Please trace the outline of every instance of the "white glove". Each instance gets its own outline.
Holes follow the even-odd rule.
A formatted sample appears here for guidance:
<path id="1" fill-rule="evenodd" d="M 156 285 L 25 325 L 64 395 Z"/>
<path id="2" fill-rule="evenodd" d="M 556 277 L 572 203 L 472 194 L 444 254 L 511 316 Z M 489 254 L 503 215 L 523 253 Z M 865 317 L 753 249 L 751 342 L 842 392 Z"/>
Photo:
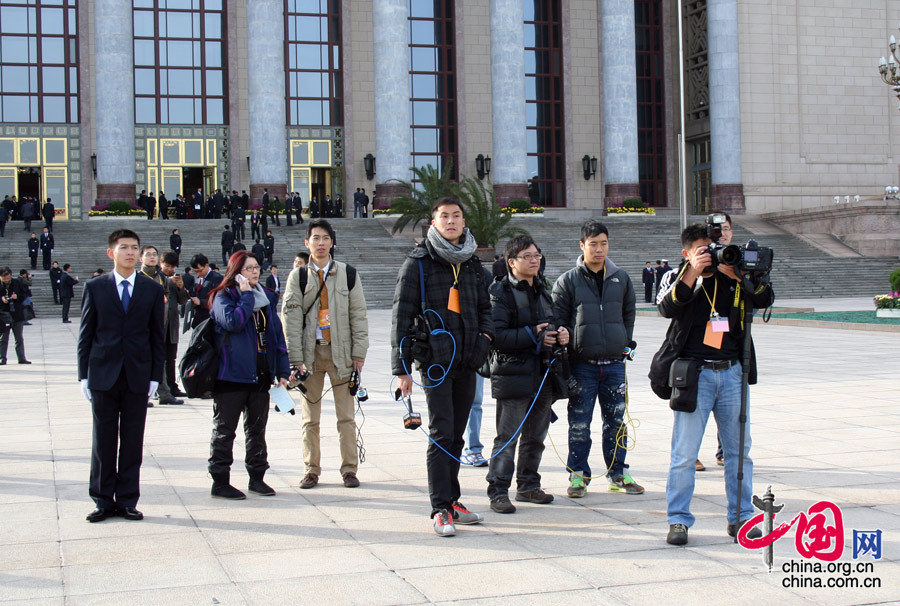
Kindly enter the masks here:
<path id="1" fill-rule="evenodd" d="M 92 397 L 91 392 L 88 386 L 88 379 L 83 379 L 80 381 L 81 385 L 81 389 L 83 394 L 85 398 L 88 402 L 92 402 Z"/>
<path id="2" fill-rule="evenodd" d="M 159 384 L 157 381 L 153 381 L 151 380 L 149 384 L 149 389 L 148 398 L 152 398 L 157 391 Z"/>

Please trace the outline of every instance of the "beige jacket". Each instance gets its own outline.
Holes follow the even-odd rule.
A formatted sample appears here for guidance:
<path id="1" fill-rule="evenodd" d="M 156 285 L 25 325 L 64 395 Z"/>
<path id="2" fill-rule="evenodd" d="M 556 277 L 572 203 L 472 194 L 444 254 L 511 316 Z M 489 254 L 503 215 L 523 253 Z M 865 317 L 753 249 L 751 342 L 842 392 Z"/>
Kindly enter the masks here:
<path id="1" fill-rule="evenodd" d="M 352 291 L 348 289 L 346 263 L 332 261 L 326 280 L 329 306 L 332 360 L 341 377 L 348 377 L 352 371 L 353 361 L 364 361 L 369 347 L 366 303 L 359 275 Z M 309 371 L 314 372 L 317 319 L 320 304 L 317 295 L 320 285 L 317 275 L 310 266 L 294 269 L 286 282 L 281 314 L 291 366 L 303 363 Z M 300 271 L 308 272 L 306 292 L 300 293 Z M 305 330 L 302 313 L 308 309 Z"/>

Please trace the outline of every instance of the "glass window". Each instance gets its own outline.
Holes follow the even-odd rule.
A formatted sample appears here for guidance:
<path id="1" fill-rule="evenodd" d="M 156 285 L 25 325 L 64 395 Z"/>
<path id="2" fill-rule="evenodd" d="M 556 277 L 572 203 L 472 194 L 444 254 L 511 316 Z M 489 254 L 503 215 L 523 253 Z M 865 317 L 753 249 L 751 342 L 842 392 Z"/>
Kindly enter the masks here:
<path id="1" fill-rule="evenodd" d="M 28 38 L 20 36 L 2 36 L 0 39 L 0 57 L 4 63 L 25 63 L 29 62 L 28 49 Z"/>
<path id="2" fill-rule="evenodd" d="M 15 164 L 15 141 L 11 139 L 2 139 L 0 142 L 0 164 Z"/>
<path id="3" fill-rule="evenodd" d="M 292 152 L 291 163 L 295 165 L 305 165 L 309 164 L 309 148 L 307 142 L 296 142 L 292 144 Z"/>
<path id="4" fill-rule="evenodd" d="M 11 66 L 7 65 L 2 67 L 2 92 L 30 92 L 29 73 L 29 68 L 22 66 Z"/>
<path id="5" fill-rule="evenodd" d="M 38 139 L 19 139 L 19 164 L 34 165 L 39 164 L 38 143 Z"/>
<path id="6" fill-rule="evenodd" d="M 161 146 L 162 148 L 162 163 L 167 164 L 180 164 L 180 149 L 177 141 L 163 141 Z"/>
<path id="7" fill-rule="evenodd" d="M 149 69 L 135 69 L 135 94 L 147 94 L 152 95 L 156 93 L 155 70 Z"/>
<path id="8" fill-rule="evenodd" d="M 194 124 L 195 122 L 193 99 L 187 99 L 170 97 L 168 100 L 168 119 L 169 123 L 182 124 Z"/>
<path id="9" fill-rule="evenodd" d="M 63 96 L 43 96 L 43 122 L 50 122 L 61 123 L 66 122 L 66 98 Z"/>
<path id="10" fill-rule="evenodd" d="M 207 68 L 222 67 L 222 43 L 218 42 L 206 42 L 205 55 Z"/>
<path id="11" fill-rule="evenodd" d="M 222 38 L 221 15 L 216 13 L 207 13 L 205 16 L 205 36 L 208 38 Z"/>
<path id="12" fill-rule="evenodd" d="M 44 162 L 47 164 L 64 164 L 66 161 L 66 145 L 64 140 L 45 140 L 44 144 L 45 148 L 45 155 Z"/>
<path id="13" fill-rule="evenodd" d="M 61 67 L 43 67 L 43 92 L 48 93 L 65 93 L 65 68 Z"/>
<path id="14" fill-rule="evenodd" d="M 313 144 L 313 164 L 330 165 L 331 163 L 330 144 L 326 141 L 315 141 Z"/>
<path id="15" fill-rule="evenodd" d="M 14 7 L 2 6 L 0 9 L 0 33 L 6 34 L 15 33 L 30 33 L 29 28 L 28 13 L 26 7 Z"/>
<path id="16" fill-rule="evenodd" d="M 177 69 L 161 70 L 161 79 L 168 76 L 168 93 L 174 95 L 191 95 L 195 94 L 192 71 L 191 70 Z"/>
<path id="17" fill-rule="evenodd" d="M 41 40 L 42 54 L 42 63 L 61 64 L 65 63 L 65 46 L 63 37 L 43 37 Z M 4 58 L 4 61 L 9 61 L 9 59 Z"/>
<path id="18" fill-rule="evenodd" d="M 190 38 L 194 37 L 192 13 L 179 12 L 169 12 L 160 14 L 160 19 L 166 18 L 166 31 L 160 31 L 160 35 L 175 38 Z"/>
<path id="19" fill-rule="evenodd" d="M 203 164 L 203 154 L 202 141 L 196 141 L 192 140 L 184 142 L 184 152 L 185 158 L 184 162 L 187 164 Z"/>
<path id="20" fill-rule="evenodd" d="M 64 34 L 64 11 L 60 8 L 41 8 L 41 34 L 53 34 L 60 35 Z"/>
<path id="21" fill-rule="evenodd" d="M 288 123 L 292 125 L 331 126 L 342 124 L 342 92 L 340 86 L 329 86 L 329 82 L 339 82 L 342 77 L 340 61 L 341 29 L 341 0 L 286 0 L 284 5 L 287 16 L 285 23 L 285 34 L 288 45 L 286 56 Z"/>
<path id="22" fill-rule="evenodd" d="M 135 36 L 146 37 L 153 37 L 155 34 L 154 19 L 154 13 L 150 11 L 135 10 L 133 13 L 133 28 Z"/>
<path id="23" fill-rule="evenodd" d="M 321 98 L 323 93 L 321 77 L 321 72 L 301 72 L 296 74 L 297 86 L 297 96 L 308 97 L 317 97 Z"/>
<path id="24" fill-rule="evenodd" d="M 206 95 L 214 95 L 218 96 L 223 94 L 223 72 L 219 70 L 206 70 Z"/>
<path id="25" fill-rule="evenodd" d="M 168 65 L 173 66 L 194 66 L 193 60 L 192 45 L 191 41 L 172 40 L 168 40 L 167 45 Z"/>
<path id="26" fill-rule="evenodd" d="M 151 66 L 156 64 L 154 48 L 154 43 L 149 40 L 135 40 L 134 45 L 134 59 L 135 65 L 146 66 Z"/>
<path id="27" fill-rule="evenodd" d="M 206 103 L 207 107 L 207 113 L 206 124 L 225 124 L 224 113 L 224 103 L 223 99 L 207 99 Z"/>

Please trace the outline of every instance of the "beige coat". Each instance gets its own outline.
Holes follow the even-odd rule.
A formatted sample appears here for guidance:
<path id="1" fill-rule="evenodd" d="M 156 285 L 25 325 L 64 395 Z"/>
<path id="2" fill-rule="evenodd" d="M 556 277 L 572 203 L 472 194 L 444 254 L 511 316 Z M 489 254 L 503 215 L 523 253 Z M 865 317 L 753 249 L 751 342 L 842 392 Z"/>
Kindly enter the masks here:
<path id="1" fill-rule="evenodd" d="M 353 361 L 365 361 L 369 344 L 366 303 L 359 275 L 352 291 L 348 289 L 346 263 L 333 261 L 326 279 L 329 304 L 332 360 L 341 377 L 348 377 L 352 371 Z M 281 316 L 291 365 L 303 364 L 309 371 L 314 372 L 317 319 L 320 304 L 317 295 L 320 285 L 317 275 L 310 266 L 294 269 L 289 276 L 285 287 Z M 301 271 L 308 271 L 306 293 L 301 293 L 299 276 Z M 303 324 L 303 312 L 308 309 L 305 330 Z"/>

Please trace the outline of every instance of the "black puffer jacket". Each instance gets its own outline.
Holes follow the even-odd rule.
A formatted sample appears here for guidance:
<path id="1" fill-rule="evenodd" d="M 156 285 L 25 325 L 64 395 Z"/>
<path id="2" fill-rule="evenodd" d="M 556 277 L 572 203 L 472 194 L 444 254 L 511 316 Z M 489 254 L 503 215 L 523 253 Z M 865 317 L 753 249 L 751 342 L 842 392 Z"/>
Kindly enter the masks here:
<path id="1" fill-rule="evenodd" d="M 531 287 L 527 282 L 518 280 L 510 274 L 497 281 L 493 282 L 489 289 L 496 335 L 492 347 L 495 353 L 491 366 L 491 380 L 492 394 L 495 399 L 529 398 L 534 396 L 543 376 L 540 352 L 540 340 L 535 326 L 544 322 L 552 321 L 552 300 L 540 279 L 535 280 L 536 288 Z M 515 293 L 517 289 L 527 296 L 531 307 L 527 310 L 520 309 Z"/>
<path id="2" fill-rule="evenodd" d="M 573 360 L 622 359 L 624 349 L 632 339 L 635 316 L 635 295 L 632 281 L 626 272 L 618 267 L 608 258 L 605 262 L 606 271 L 601 297 L 594 277 L 583 264 L 583 257 L 579 257 L 576 267 L 562 274 L 557 280 L 553 288 L 553 313 L 559 325 L 567 328 L 571 334 L 570 350 Z"/>
<path id="3" fill-rule="evenodd" d="M 392 354 L 392 374 L 399 376 L 412 369 L 413 347 L 409 337 L 404 342 L 401 356 L 400 341 L 412 333 L 421 302 L 419 259 L 424 269 L 426 306 L 430 311 L 425 316 L 433 329 L 444 328 L 452 334 L 456 342 L 455 363 L 472 370 L 480 367 L 487 357 L 491 342 L 483 333 L 493 338 L 494 332 L 486 278 L 479 259 L 474 256 L 460 265 L 458 284 L 461 314 L 449 311 L 447 307 L 450 290 L 454 280 L 451 266 L 433 251 L 427 241 L 423 241 L 410 252 L 399 272 L 394 298 L 391 336 Z M 448 335 L 439 334 L 429 337 L 431 355 L 427 363 L 448 366 L 453 352 L 453 342 Z M 405 362 L 406 370 L 400 360 Z M 417 365 L 424 361 L 419 359 Z"/>

